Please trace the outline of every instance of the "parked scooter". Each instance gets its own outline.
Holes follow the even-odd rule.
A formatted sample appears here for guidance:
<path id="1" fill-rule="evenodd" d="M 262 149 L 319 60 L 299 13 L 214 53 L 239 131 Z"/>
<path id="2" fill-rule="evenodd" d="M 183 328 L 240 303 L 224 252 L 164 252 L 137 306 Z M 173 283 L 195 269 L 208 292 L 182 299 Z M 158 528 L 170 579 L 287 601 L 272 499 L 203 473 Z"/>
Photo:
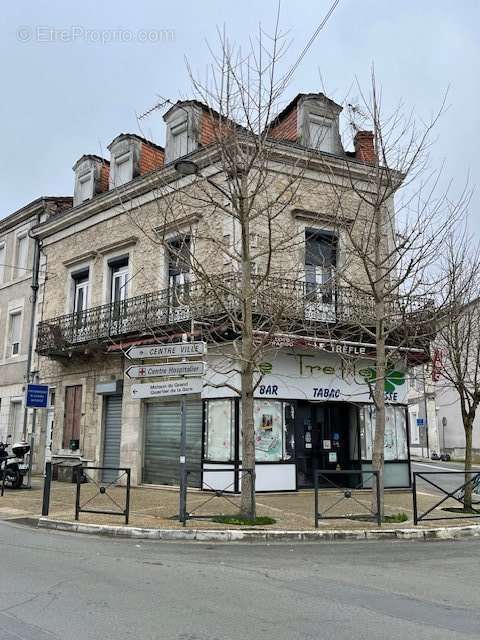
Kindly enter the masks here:
<path id="1" fill-rule="evenodd" d="M 19 441 L 11 446 L 13 456 L 8 454 L 7 449 L 9 445 L 8 440 L 12 437 L 8 435 L 5 443 L 0 441 L 0 481 L 3 481 L 3 476 L 5 473 L 5 486 L 14 489 L 19 489 L 23 485 L 23 481 L 28 472 L 29 464 L 25 462 L 25 457 L 30 451 L 30 445 L 25 441 Z"/>

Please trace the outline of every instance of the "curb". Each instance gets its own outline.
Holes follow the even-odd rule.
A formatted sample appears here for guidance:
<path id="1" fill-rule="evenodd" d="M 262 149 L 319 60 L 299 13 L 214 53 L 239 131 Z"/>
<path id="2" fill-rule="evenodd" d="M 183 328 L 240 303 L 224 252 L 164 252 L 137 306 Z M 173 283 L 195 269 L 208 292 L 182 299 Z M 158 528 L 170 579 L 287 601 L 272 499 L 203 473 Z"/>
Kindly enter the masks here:
<path id="1" fill-rule="evenodd" d="M 333 530 L 281 530 L 259 529 L 248 530 L 168 529 L 150 529 L 146 528 L 88 524 L 56 520 L 40 517 L 36 527 L 40 528 L 86 534 L 132 539 L 166 540 L 170 541 L 227 542 L 295 542 L 392 540 L 423 540 L 471 538 L 480 537 L 480 525 L 411 529 Z"/>

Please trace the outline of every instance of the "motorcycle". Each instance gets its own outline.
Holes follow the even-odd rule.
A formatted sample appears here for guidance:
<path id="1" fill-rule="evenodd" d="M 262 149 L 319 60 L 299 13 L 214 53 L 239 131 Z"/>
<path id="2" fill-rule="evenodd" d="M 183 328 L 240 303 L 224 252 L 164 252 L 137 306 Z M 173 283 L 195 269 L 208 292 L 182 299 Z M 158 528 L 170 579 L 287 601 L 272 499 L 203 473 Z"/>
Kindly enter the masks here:
<path id="1" fill-rule="evenodd" d="M 6 437 L 6 442 L 0 442 L 0 481 L 5 481 L 5 486 L 14 489 L 19 489 L 23 485 L 24 477 L 28 474 L 29 464 L 25 462 L 25 457 L 30 451 L 30 445 L 25 441 L 20 441 L 11 445 L 12 455 L 8 455 L 7 448 L 10 446 L 8 442 L 10 435 Z"/>

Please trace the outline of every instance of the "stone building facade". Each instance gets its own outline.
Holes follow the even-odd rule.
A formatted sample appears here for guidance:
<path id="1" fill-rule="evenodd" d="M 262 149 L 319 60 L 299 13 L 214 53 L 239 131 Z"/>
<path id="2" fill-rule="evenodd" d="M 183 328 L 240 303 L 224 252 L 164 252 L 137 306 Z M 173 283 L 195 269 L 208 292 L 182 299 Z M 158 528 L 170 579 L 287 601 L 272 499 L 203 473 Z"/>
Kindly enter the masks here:
<path id="1" fill-rule="evenodd" d="M 0 220 L 0 442 L 10 435 L 12 443 L 27 435 L 24 431 L 24 417 L 24 392 L 28 375 L 34 375 L 34 371 L 27 372 L 29 350 L 31 346 L 30 341 L 32 313 L 34 309 L 32 298 L 32 281 L 36 261 L 35 243 L 30 234 L 34 226 L 72 206 L 72 197 L 41 197 Z"/>
<path id="2" fill-rule="evenodd" d="M 111 142 L 109 160 L 84 155 L 76 165 L 74 208 L 37 226 L 33 234 L 41 246 L 41 279 L 36 365 L 42 382 L 50 386 L 56 397 L 52 452 L 57 459 L 73 458 L 99 465 L 131 468 L 133 484 L 175 484 L 178 480 L 178 455 L 180 420 L 179 397 L 135 398 L 132 380 L 124 374 L 130 363 L 125 352 L 131 345 L 155 345 L 181 341 L 206 340 L 208 350 L 203 392 L 187 396 L 188 456 L 193 467 L 192 484 L 214 483 L 207 473 L 211 465 L 225 465 L 234 487 L 238 488 L 241 461 L 238 394 L 234 393 L 236 361 L 231 348 L 237 337 L 224 324 L 234 311 L 217 309 L 215 292 L 230 287 L 233 302 L 239 281 L 234 265 L 238 230 L 223 202 L 212 208 L 212 194 L 228 187 L 215 134 L 219 116 L 197 101 L 183 101 L 166 112 L 166 149 L 135 135 L 123 134 Z M 374 418 L 368 383 L 368 356 L 371 351 L 358 330 L 357 313 L 366 313 L 369 304 L 347 289 L 339 273 L 361 281 L 363 267 L 349 246 L 345 225 L 358 225 L 359 234 L 369 214 L 345 187 L 347 177 L 369 189 L 369 162 L 374 158 L 373 141 L 367 131 L 357 137 L 355 152 L 344 151 L 337 122 L 341 107 L 321 94 L 301 94 L 270 126 L 268 166 L 264 182 L 265 203 L 279 198 L 274 218 L 259 213 L 249 238 L 257 256 L 254 277 L 261 279 L 268 265 L 269 276 L 256 298 L 258 319 L 282 305 L 282 328 L 258 365 L 263 377 L 254 394 L 258 452 L 257 489 L 282 490 L 312 485 L 314 466 L 370 468 Z M 398 372 L 394 390 L 389 393 L 388 486 L 404 486 L 409 483 L 407 406 L 404 372 Z M 181 171 L 179 160 L 188 161 L 201 170 L 189 175 Z M 267 236 L 277 249 L 267 255 L 261 250 Z M 342 339 L 334 327 L 349 326 L 349 340 Z M 342 196 L 342 216 L 334 218 L 340 192 Z"/>

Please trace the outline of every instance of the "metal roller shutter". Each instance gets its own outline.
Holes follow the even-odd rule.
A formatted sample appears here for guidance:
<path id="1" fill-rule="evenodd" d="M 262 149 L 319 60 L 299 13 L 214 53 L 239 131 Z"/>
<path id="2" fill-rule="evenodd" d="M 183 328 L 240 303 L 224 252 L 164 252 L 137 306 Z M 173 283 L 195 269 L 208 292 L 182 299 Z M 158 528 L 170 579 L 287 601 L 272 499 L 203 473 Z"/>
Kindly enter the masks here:
<path id="1" fill-rule="evenodd" d="M 104 429 L 103 456 L 103 466 L 110 467 L 120 467 L 120 450 L 121 436 L 122 414 L 122 396 L 115 396 L 105 396 Z M 111 482 L 118 477 L 118 472 L 105 470 L 102 477 L 104 482 Z"/>
<path id="2" fill-rule="evenodd" d="M 178 485 L 180 480 L 179 473 L 180 440 L 181 424 L 180 402 L 149 403 L 146 405 L 143 483 L 151 484 Z M 186 401 L 187 443 L 187 466 L 189 470 L 194 469 L 195 471 L 189 474 L 189 486 L 200 487 L 200 477 L 202 446 L 202 402 L 198 400 Z"/>

